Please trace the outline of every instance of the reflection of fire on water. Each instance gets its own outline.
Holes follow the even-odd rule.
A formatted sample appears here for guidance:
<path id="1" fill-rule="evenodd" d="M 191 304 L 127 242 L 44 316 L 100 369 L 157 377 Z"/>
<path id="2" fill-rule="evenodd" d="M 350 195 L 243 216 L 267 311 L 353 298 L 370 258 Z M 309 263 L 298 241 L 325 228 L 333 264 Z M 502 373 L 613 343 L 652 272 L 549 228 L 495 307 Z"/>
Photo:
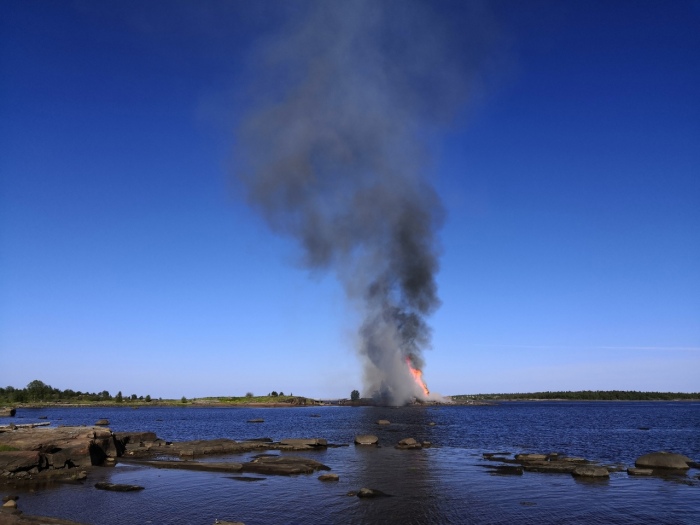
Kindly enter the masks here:
<path id="1" fill-rule="evenodd" d="M 420 369 L 414 368 L 410 358 L 406 358 L 406 362 L 409 370 L 414 380 L 420 387 L 427 398 L 430 393 L 426 384 L 422 378 L 422 372 Z"/>

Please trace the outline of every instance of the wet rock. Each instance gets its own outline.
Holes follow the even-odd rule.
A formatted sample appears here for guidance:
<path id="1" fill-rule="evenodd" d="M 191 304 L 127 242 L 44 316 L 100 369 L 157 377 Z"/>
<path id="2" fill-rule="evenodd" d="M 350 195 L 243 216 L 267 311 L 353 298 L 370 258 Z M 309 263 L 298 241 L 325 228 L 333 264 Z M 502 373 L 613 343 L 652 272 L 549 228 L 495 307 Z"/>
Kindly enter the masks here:
<path id="1" fill-rule="evenodd" d="M 324 481 L 339 481 L 339 475 L 334 473 L 331 473 L 327 474 L 323 474 L 318 477 L 319 480 Z"/>
<path id="2" fill-rule="evenodd" d="M 422 444 L 417 442 L 414 438 L 406 438 L 399 441 L 395 448 L 402 450 L 413 449 L 422 449 Z"/>
<path id="3" fill-rule="evenodd" d="M 488 469 L 492 474 L 505 475 L 523 475 L 523 467 L 515 465 L 483 465 L 483 467 Z"/>
<path id="4" fill-rule="evenodd" d="M 361 488 L 357 493 L 357 497 L 362 498 L 368 498 L 387 497 L 391 495 L 377 489 L 365 488 Z"/>
<path id="5" fill-rule="evenodd" d="M 242 476 L 230 476 L 229 479 L 231 479 L 244 482 L 250 482 L 261 481 L 266 479 L 268 479 L 264 477 Z"/>
<path id="6" fill-rule="evenodd" d="M 264 419 L 260 418 L 255 418 L 257 419 L 251 419 L 246 422 L 250 423 L 264 423 Z"/>
<path id="7" fill-rule="evenodd" d="M 429 441 L 424 441 L 421 443 L 423 448 L 428 448 L 432 447 L 432 443 Z"/>
<path id="8" fill-rule="evenodd" d="M 628 475 L 637 476 L 649 476 L 653 474 L 653 469 L 631 467 L 627 469 L 627 471 Z"/>
<path id="9" fill-rule="evenodd" d="M 576 477 L 589 478 L 609 478 L 609 471 L 605 467 L 595 466 L 578 466 L 572 471 L 572 475 Z"/>
<path id="10" fill-rule="evenodd" d="M 150 461 L 132 460 L 126 460 L 127 463 L 146 465 L 157 468 L 174 469 L 199 471 L 222 472 L 238 472 L 242 470 L 242 464 L 233 462 L 209 462 L 187 461 L 154 460 Z"/>
<path id="11" fill-rule="evenodd" d="M 692 462 L 692 460 L 686 456 L 679 454 L 664 452 L 658 452 L 650 453 L 639 457 L 635 462 L 635 466 L 640 468 L 663 469 L 668 469 L 685 470 L 689 469 L 688 462 Z"/>
<path id="12" fill-rule="evenodd" d="M 292 439 L 284 439 L 280 441 L 280 445 L 290 447 L 294 450 L 314 449 L 319 448 L 325 448 L 328 444 L 326 439 L 321 438 L 317 438 L 303 439 L 294 438 Z"/>
<path id="13" fill-rule="evenodd" d="M 2 507 L 6 509 L 15 509 L 17 508 L 17 504 L 15 500 L 14 499 L 10 499 L 3 503 Z"/>
<path id="14" fill-rule="evenodd" d="M 144 490 L 144 487 L 137 485 L 121 484 L 117 484 L 105 482 L 99 482 L 95 484 L 95 488 L 100 490 L 104 490 L 122 492 L 127 492 Z"/>
<path id="15" fill-rule="evenodd" d="M 330 470 L 330 467 L 311 459 L 296 456 L 292 457 L 278 456 L 274 457 L 266 456 L 256 458 L 250 462 L 242 464 L 242 470 L 245 472 L 252 472 L 264 474 L 290 475 L 295 474 L 309 474 L 319 470 Z"/>
<path id="16" fill-rule="evenodd" d="M 14 408 L 0 408 L 0 417 L 14 417 L 16 414 L 16 409 Z"/>
<path id="17" fill-rule="evenodd" d="M 378 437 L 374 435 L 356 435 L 354 440 L 355 444 L 362 445 L 374 445 L 378 444 Z"/>
<path id="18" fill-rule="evenodd" d="M 430 426 L 435 426 L 436 424 L 436 423 L 432 421 L 427 424 Z"/>
<path id="19" fill-rule="evenodd" d="M 523 469 L 529 472 L 552 473 L 571 473 L 580 465 L 564 461 L 532 461 L 534 462 L 523 463 Z"/>
<path id="20" fill-rule="evenodd" d="M 388 420 L 380 419 L 382 420 L 378 420 L 377 423 L 379 425 L 389 425 L 391 424 L 389 420 Z"/>
<path id="21" fill-rule="evenodd" d="M 541 454 L 526 453 L 524 454 L 516 454 L 514 458 L 518 461 L 528 462 L 533 461 L 543 461 L 547 460 L 547 455 Z"/>
<path id="22" fill-rule="evenodd" d="M 638 430 L 647 431 L 651 429 L 648 427 L 638 427 Z"/>
<path id="23" fill-rule="evenodd" d="M 107 426 L 110 424 L 108 420 L 106 419 L 100 419 L 94 423 L 97 426 Z"/>
<path id="24" fill-rule="evenodd" d="M 5 471 L 13 473 L 23 471 L 27 471 L 40 465 L 41 457 L 40 453 L 35 451 L 8 451 L 0 453 L 0 471 Z"/>

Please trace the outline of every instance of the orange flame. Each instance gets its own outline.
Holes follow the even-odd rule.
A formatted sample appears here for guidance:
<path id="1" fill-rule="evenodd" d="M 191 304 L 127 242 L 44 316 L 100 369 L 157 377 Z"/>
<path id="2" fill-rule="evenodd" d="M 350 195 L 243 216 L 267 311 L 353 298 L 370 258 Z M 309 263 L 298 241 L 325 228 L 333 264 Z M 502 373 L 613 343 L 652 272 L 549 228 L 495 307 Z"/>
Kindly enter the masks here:
<path id="1" fill-rule="evenodd" d="M 420 369 L 414 368 L 410 359 L 411 358 L 406 358 L 406 362 L 409 370 L 414 380 L 421 388 L 426 397 L 429 396 L 429 391 L 426 384 L 422 378 L 422 372 Z"/>

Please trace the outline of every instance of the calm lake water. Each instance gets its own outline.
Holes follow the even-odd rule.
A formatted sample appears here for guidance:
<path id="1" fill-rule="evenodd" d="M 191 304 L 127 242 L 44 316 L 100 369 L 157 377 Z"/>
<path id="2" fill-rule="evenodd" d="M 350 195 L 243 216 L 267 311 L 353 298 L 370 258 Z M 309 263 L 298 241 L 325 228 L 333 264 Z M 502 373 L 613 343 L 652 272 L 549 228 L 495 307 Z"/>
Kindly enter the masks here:
<path id="1" fill-rule="evenodd" d="M 604 482 L 581 482 L 567 474 L 526 473 L 522 476 L 493 475 L 484 467 L 483 452 L 557 452 L 630 467 L 644 453 L 661 450 L 678 452 L 700 461 L 700 403 L 644 402 L 553 403 L 537 402 L 477 407 L 463 406 L 385 408 L 381 407 L 239 408 L 53 408 L 19 411 L 15 423 L 39 422 L 42 415 L 55 425 L 93 425 L 97 419 L 108 418 L 114 431 L 151 430 L 163 439 L 175 441 L 224 437 L 237 440 L 256 438 L 320 437 L 351 446 L 301 453 L 326 464 L 341 477 L 337 483 L 318 481 L 318 474 L 294 476 L 268 476 L 257 482 L 241 482 L 227 474 L 157 469 L 121 464 L 113 468 L 97 469 L 84 485 L 57 485 L 45 490 L 20 493 L 20 509 L 29 514 L 48 515 L 95 525 L 172 524 L 213 524 L 215 519 L 241 521 L 249 525 L 278 524 L 485 524 L 508 523 L 555 524 L 580 523 L 623 524 L 657 523 L 700 524 L 700 470 L 691 469 L 685 476 L 664 479 L 629 477 L 625 472 L 614 473 Z M 102 479 L 117 483 L 139 484 L 147 488 L 137 493 L 118 493 L 95 490 L 93 484 Z M 405 436 L 433 442 L 433 449 L 397 451 L 392 446 Z M 378 488 L 393 497 L 366 500 L 346 495 L 362 487 Z M 356 433 L 379 435 L 381 448 L 352 446 Z M 248 461 L 253 453 L 215 458 L 217 460 Z M 376 425 L 378 419 L 390 419 L 391 426 Z M 266 422 L 254 425 L 246 421 L 262 417 Z"/>

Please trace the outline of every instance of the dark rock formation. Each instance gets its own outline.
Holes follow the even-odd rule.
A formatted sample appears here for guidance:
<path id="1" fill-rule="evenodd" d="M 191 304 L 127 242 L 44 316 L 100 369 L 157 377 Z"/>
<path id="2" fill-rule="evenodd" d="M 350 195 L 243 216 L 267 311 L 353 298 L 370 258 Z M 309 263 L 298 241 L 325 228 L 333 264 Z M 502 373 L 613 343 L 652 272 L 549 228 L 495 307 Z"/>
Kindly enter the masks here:
<path id="1" fill-rule="evenodd" d="M 14 417 L 16 414 L 16 409 L 14 408 L 6 408 L 2 407 L 4 408 L 0 408 L 0 417 Z"/>
<path id="2" fill-rule="evenodd" d="M 280 456 L 264 456 L 256 458 L 250 462 L 242 464 L 242 470 L 245 472 L 253 472 L 263 474 L 276 474 L 281 475 L 304 474 L 309 474 L 319 470 L 330 470 L 330 467 L 311 459 L 295 456 L 290 457 Z"/>

